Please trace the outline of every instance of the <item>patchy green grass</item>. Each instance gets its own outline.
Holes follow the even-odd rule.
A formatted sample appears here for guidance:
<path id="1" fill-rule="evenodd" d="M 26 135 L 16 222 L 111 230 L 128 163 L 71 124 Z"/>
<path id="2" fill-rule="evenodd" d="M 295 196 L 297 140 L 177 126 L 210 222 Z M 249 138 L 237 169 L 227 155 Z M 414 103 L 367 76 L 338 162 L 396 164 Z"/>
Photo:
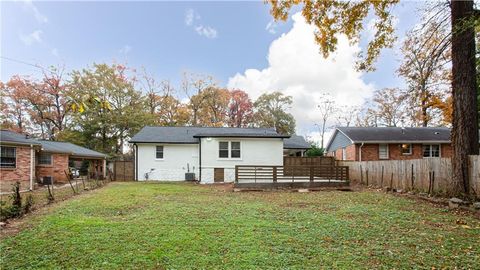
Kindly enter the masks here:
<path id="1" fill-rule="evenodd" d="M 368 192 L 325 192 L 303 193 L 280 192 L 262 193 L 238 193 L 226 192 L 218 187 L 187 184 L 140 183 L 113 183 L 106 187 L 56 205 L 46 213 L 29 218 L 27 222 L 28 228 L 13 236 L 4 238 L 0 244 L 2 269 L 35 268 L 164 269 L 273 268 L 398 268 L 480 268 L 480 222 L 472 218 L 457 215 L 444 209 L 406 199 L 380 193 Z"/>

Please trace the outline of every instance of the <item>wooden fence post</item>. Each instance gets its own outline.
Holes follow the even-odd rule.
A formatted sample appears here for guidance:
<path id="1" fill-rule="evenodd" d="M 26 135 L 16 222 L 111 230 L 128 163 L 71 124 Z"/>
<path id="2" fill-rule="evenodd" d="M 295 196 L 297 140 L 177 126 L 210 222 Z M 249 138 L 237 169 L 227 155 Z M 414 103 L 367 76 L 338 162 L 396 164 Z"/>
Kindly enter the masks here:
<path id="1" fill-rule="evenodd" d="M 368 171 L 369 172 L 367 168 L 366 171 L 366 183 L 367 187 L 369 183 Z"/>
<path id="2" fill-rule="evenodd" d="M 412 162 L 411 167 L 411 185 L 413 191 L 414 188 L 414 165 Z"/>
<path id="3" fill-rule="evenodd" d="M 310 178 L 310 182 L 313 182 L 314 180 L 314 167 L 312 166 L 310 166 L 309 170 L 310 168 L 310 176 L 309 174 Z"/>
<path id="4" fill-rule="evenodd" d="M 360 184 L 363 184 L 363 174 L 362 165 L 360 165 Z"/>
<path id="5" fill-rule="evenodd" d="M 391 175 L 390 184 L 390 189 L 394 188 L 393 187 L 393 177 L 394 173 L 392 171 Z"/>
<path id="6" fill-rule="evenodd" d="M 277 166 L 274 166 L 273 169 L 273 182 L 276 183 L 277 181 Z"/>
<path id="7" fill-rule="evenodd" d="M 384 173 L 384 167 L 382 164 L 381 178 L 381 185 L 379 185 L 383 188 Z"/>

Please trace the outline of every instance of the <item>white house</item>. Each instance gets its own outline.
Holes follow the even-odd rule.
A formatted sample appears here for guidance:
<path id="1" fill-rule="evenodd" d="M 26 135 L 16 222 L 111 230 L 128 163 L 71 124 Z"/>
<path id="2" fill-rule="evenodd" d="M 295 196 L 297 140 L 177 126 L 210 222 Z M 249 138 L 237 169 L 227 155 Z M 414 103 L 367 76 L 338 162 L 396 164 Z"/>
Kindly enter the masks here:
<path id="1" fill-rule="evenodd" d="M 235 165 L 273 165 L 282 166 L 283 162 L 284 150 L 289 153 L 293 150 L 296 155 L 303 153 L 309 146 L 302 137 L 294 136 L 291 140 L 289 136 L 278 134 L 274 129 L 258 128 L 228 128 L 198 127 L 156 127 L 146 126 L 129 141 L 134 145 L 135 157 L 135 176 L 138 181 L 149 180 L 176 181 L 186 180 L 191 177 L 203 183 L 224 182 L 231 182 L 235 180 Z"/>

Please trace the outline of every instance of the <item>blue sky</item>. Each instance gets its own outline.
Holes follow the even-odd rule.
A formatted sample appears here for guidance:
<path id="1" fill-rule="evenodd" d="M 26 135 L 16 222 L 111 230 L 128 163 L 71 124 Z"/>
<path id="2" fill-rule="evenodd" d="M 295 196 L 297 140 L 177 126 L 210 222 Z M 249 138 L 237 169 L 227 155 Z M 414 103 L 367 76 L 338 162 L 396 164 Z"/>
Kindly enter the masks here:
<path id="1" fill-rule="evenodd" d="M 310 34 L 311 29 L 299 18 L 273 24 L 273 28 L 266 27 L 272 20 L 268 6 L 262 2 L 80 2 L 44 2 L 17 1 L 13 2 L 1 2 L 1 80 L 5 81 L 15 74 L 41 76 L 40 69 L 4 58 L 45 66 L 65 64 L 66 70 L 83 68 L 95 62 L 99 63 L 116 61 L 138 69 L 142 67 L 159 79 L 168 79 L 177 85 L 183 72 L 188 71 L 213 75 L 222 85 L 244 89 L 254 97 L 266 91 L 287 89 L 285 93 L 294 95 L 294 107 L 303 108 L 308 107 L 306 113 L 313 116 L 298 121 L 299 133 L 307 134 L 315 131 L 314 103 L 305 104 L 304 99 L 316 99 L 300 93 L 319 91 L 332 93 L 340 103 L 352 93 L 360 99 L 367 97 L 373 90 L 385 87 L 402 86 L 403 81 L 394 74 L 401 56 L 395 50 L 385 50 L 377 64 L 377 71 L 369 74 L 357 73 L 352 69 L 351 60 L 355 48 L 345 45 L 339 52 L 339 60 L 324 61 L 319 59 Z M 396 16 L 399 40 L 416 23 L 417 17 L 414 10 L 422 4 L 418 2 L 403 2 L 393 9 Z M 304 112 L 297 110 L 293 114 L 299 119 Z M 330 74 L 331 69 L 339 72 Z M 312 44 L 303 48 L 304 43 Z"/>
<path id="2" fill-rule="evenodd" d="M 271 19 L 267 5 L 257 2 L 128 2 L 34 2 L 34 6 L 48 20 L 45 22 L 34 17 L 34 11 L 23 2 L 2 2 L 2 56 L 39 64 L 43 66 L 65 64 L 67 69 L 83 67 L 94 62 L 125 62 L 134 67 L 144 66 L 150 72 L 162 78 L 178 79 L 183 70 L 212 74 L 225 84 L 229 76 L 248 67 L 260 67 L 266 64 L 266 54 L 269 44 L 277 37 L 264 29 Z M 14 62 L 2 60 L 1 80 L 6 80 L 13 74 L 31 72 L 31 68 Z M 209 26 L 217 31 L 217 35 L 214 39 L 199 35 L 193 28 L 198 25 Z M 191 9 L 200 16 L 191 27 L 185 24 L 186 12 Z M 28 44 L 21 37 L 35 32 L 40 31 L 41 42 L 33 40 Z M 278 27 L 279 33 L 289 27 L 287 22 Z"/>

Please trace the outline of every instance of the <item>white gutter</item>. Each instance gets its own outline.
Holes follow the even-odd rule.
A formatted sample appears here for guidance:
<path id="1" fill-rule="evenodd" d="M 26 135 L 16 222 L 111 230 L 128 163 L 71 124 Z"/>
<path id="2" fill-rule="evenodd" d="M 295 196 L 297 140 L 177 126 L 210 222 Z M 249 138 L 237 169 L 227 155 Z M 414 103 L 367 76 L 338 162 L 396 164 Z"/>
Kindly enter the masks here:
<path id="1" fill-rule="evenodd" d="M 33 145 L 30 145 L 31 149 L 30 154 L 31 155 L 30 160 L 30 189 L 32 192 L 33 188 L 33 182 L 34 166 L 34 149 Z"/>

